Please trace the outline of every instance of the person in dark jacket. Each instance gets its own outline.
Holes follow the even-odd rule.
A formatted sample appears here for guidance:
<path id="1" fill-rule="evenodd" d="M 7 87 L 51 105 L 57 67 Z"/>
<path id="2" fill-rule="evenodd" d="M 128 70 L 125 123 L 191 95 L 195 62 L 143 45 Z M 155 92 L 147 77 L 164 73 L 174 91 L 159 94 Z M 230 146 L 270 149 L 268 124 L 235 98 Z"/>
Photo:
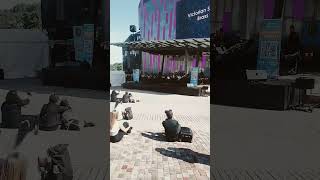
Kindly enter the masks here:
<path id="1" fill-rule="evenodd" d="M 21 108 L 24 106 L 28 105 L 30 102 L 30 100 L 28 99 L 21 99 L 18 95 L 17 91 L 13 90 L 11 90 L 7 93 L 5 102 L 3 103 L 1 107 L 2 117 L 2 122 L 1 127 L 6 128 L 19 128 L 20 126 L 21 121 L 25 120 L 24 119 L 24 117 L 21 112 Z"/>
<path id="2" fill-rule="evenodd" d="M 172 110 L 168 110 L 164 112 L 166 113 L 167 118 L 166 120 L 162 122 L 162 124 L 165 130 L 165 133 L 167 141 L 172 142 L 177 141 L 181 130 L 181 127 L 178 121 L 173 118 L 173 114 Z"/>
<path id="3" fill-rule="evenodd" d="M 291 25 L 290 28 L 290 33 L 289 35 L 287 44 L 288 48 L 288 53 L 291 54 L 295 53 L 301 49 L 301 44 L 300 40 L 299 35 L 295 30 L 295 29 L 294 25 Z"/>
<path id="4" fill-rule="evenodd" d="M 61 124 L 61 113 L 65 112 L 67 110 L 71 108 L 68 106 L 61 106 L 58 104 L 59 100 L 59 97 L 53 94 L 49 96 L 49 103 L 44 105 L 43 106 L 40 113 L 40 117 L 39 128 L 40 130 L 49 131 L 54 131 L 58 129 Z"/>
<path id="5" fill-rule="evenodd" d="M 117 93 L 114 89 L 111 94 L 111 102 L 116 102 L 117 100 L 117 96 L 120 94 L 118 93 Z"/>
<path id="6" fill-rule="evenodd" d="M 125 92 L 124 96 L 123 94 L 122 102 L 125 103 L 129 103 L 130 101 L 130 96 L 128 92 Z"/>

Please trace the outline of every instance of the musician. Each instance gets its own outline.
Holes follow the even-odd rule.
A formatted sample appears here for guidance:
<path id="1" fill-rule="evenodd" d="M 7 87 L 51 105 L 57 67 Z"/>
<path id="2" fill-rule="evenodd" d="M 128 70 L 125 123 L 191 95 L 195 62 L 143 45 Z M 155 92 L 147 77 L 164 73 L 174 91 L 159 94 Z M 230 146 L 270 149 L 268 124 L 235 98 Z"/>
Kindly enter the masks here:
<path id="1" fill-rule="evenodd" d="M 288 51 L 289 54 L 293 54 L 299 51 L 301 47 L 301 44 L 300 39 L 298 34 L 295 30 L 295 29 L 294 25 L 291 25 L 290 28 L 290 33 L 288 37 L 287 45 Z"/>

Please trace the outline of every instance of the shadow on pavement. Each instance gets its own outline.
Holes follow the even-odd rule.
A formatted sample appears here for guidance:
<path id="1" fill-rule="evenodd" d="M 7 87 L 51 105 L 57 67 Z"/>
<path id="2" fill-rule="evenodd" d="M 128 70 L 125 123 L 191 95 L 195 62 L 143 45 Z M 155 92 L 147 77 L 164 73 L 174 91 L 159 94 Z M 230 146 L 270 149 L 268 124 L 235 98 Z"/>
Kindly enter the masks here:
<path id="1" fill-rule="evenodd" d="M 162 148 L 156 148 L 155 150 L 161 154 L 165 156 L 182 160 L 189 163 L 198 163 L 206 165 L 210 165 L 210 155 L 202 154 L 203 153 L 194 152 L 193 150 L 185 148 L 176 148 L 170 147 L 166 149 Z"/>
<path id="2" fill-rule="evenodd" d="M 156 133 L 148 132 L 146 133 L 141 133 L 142 136 L 153 140 L 165 142 L 166 140 L 165 135 L 162 133 Z"/>

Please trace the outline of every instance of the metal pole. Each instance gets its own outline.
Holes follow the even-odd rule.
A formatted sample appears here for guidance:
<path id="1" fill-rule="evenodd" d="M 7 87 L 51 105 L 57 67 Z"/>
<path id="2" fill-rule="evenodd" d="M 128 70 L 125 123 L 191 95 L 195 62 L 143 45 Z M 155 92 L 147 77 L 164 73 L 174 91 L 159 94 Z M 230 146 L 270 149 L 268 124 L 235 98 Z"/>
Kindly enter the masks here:
<path id="1" fill-rule="evenodd" d="M 185 70 L 187 75 L 189 73 L 188 64 L 189 58 L 189 54 L 187 49 L 185 49 Z"/>
<path id="2" fill-rule="evenodd" d="M 161 71 L 161 75 L 163 75 L 164 67 L 165 54 L 164 56 L 163 54 L 162 62 Z"/>

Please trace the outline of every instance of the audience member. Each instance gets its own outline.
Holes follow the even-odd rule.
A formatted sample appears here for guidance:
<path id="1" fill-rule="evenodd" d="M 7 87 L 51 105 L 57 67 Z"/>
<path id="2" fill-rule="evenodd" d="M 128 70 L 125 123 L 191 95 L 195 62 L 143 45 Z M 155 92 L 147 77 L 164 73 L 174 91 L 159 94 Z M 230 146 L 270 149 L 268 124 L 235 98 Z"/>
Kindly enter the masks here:
<path id="1" fill-rule="evenodd" d="M 172 142 L 177 141 L 179 137 L 179 134 L 181 130 L 181 127 L 178 121 L 173 118 L 173 114 L 172 110 L 168 110 L 164 112 L 166 113 L 167 118 L 166 120 L 162 122 L 162 124 L 165 130 L 165 133 L 167 141 Z"/>
<path id="2" fill-rule="evenodd" d="M 70 109 L 70 107 L 66 106 L 62 106 L 58 104 L 59 102 L 59 97 L 53 94 L 49 96 L 49 103 L 44 105 L 43 106 L 40 113 L 40 117 L 39 128 L 40 130 L 49 131 L 54 131 L 58 129 L 61 124 L 61 113 L 62 113 Z"/>
<path id="3" fill-rule="evenodd" d="M 133 127 L 130 127 L 129 123 L 125 122 L 122 124 L 118 122 L 118 113 L 120 112 L 114 111 L 112 112 L 110 112 L 110 142 L 115 143 L 121 141 L 124 135 L 126 135 L 130 134 Z"/>

